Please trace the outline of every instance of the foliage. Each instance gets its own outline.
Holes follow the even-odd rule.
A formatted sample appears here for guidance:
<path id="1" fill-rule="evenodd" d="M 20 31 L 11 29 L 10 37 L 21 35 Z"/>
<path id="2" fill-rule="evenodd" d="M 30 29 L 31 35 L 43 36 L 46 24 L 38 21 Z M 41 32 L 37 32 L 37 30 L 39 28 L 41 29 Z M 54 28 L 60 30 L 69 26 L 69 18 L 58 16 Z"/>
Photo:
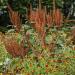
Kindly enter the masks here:
<path id="1" fill-rule="evenodd" d="M 0 44 L 1 54 L 2 60 L 0 62 L 2 62 L 2 64 L 5 64 L 7 62 L 7 65 L 1 65 L 2 68 L 4 67 L 6 68 L 3 70 L 4 69 L 0 69 L 2 73 L 3 72 L 8 72 L 16 74 L 16 73 L 19 74 L 17 73 L 22 74 L 27 74 L 25 75 L 29 74 L 34 75 L 32 74 L 36 75 L 41 74 L 53 75 L 57 75 L 61 74 L 62 75 L 66 74 L 66 75 L 68 74 L 70 75 L 73 74 L 71 75 L 75 74 L 74 67 L 75 67 L 74 63 L 75 65 L 75 50 L 73 49 L 74 45 L 72 44 L 70 38 L 71 40 L 71 37 L 69 33 L 70 31 L 69 32 L 67 28 L 67 30 L 64 29 L 63 31 L 63 27 L 61 30 L 57 30 L 56 28 L 50 28 L 49 32 L 46 37 L 46 39 L 45 39 L 47 44 L 51 43 L 54 39 L 55 43 L 55 45 L 56 45 L 51 53 L 51 51 L 50 51 L 46 48 L 42 49 L 41 45 L 39 44 L 41 43 L 39 38 L 38 40 L 39 37 L 36 36 L 38 35 L 33 29 L 25 25 L 24 27 L 26 28 L 27 27 L 27 33 L 31 34 L 30 35 L 30 41 L 29 39 L 30 43 L 34 46 L 33 47 L 37 47 L 36 48 L 34 51 L 33 48 L 31 48 L 31 49 L 28 53 L 24 58 L 25 59 L 15 58 L 11 58 L 11 55 L 6 55 L 9 53 L 7 53 L 3 44 L 1 46 Z M 22 36 L 23 28 L 22 30 L 18 35 L 18 37 L 17 35 L 18 42 L 22 39 L 21 34 Z M 5 36 L 13 34 L 16 34 L 12 32 L 12 33 L 10 32 L 5 35 Z M 14 36 L 9 36 L 11 37 L 15 36 L 13 35 Z M 3 55 L 2 53 L 3 51 Z M 7 61 L 6 60 L 7 58 Z"/>
<path id="2" fill-rule="evenodd" d="M 8 30 L 5 34 L 0 33 L 0 72 L 7 74 L 6 73 L 17 75 L 15 74 L 33 75 L 41 75 L 39 74 L 48 75 L 74 75 L 75 73 L 75 34 L 75 30 L 72 29 L 75 29 L 71 27 L 70 24 L 68 24 L 64 23 L 63 18 L 63 14 L 62 16 L 61 10 L 63 6 L 63 1 L 61 0 L 39 0 L 39 3 L 38 1 L 30 0 L 7 0 L 0 0 L 1 2 L 1 6 L 6 6 L 6 8 L 8 7 L 9 16 L 12 22 L 15 28 L 15 25 L 17 29 L 19 29 L 18 33 L 17 31 L 16 33 L 15 29 Z M 27 19 L 28 19 L 25 23 L 24 25 L 20 26 L 22 23 L 21 24 L 21 19 L 19 14 L 25 14 Z M 1 9 L 2 10 L 4 7 L 1 8 Z M 52 11 L 47 11 L 50 10 Z M 67 29 L 66 27 L 67 25 Z M 5 1 L 7 2 L 4 2 Z M 47 7 L 44 7 L 45 6 Z"/>

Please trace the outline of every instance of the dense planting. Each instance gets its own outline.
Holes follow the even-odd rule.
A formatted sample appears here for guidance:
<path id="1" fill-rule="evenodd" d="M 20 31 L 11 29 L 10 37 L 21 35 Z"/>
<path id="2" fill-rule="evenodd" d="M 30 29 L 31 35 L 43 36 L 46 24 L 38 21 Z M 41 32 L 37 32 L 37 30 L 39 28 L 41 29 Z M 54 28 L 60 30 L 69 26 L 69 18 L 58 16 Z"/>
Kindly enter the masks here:
<path id="1" fill-rule="evenodd" d="M 11 29 L 8 30 L 4 32 L 5 33 L 0 32 L 0 73 L 4 75 L 5 74 L 14 75 L 18 74 L 25 75 L 75 75 L 75 29 L 74 20 L 69 20 L 69 16 L 64 16 L 64 13 L 62 12 L 63 8 L 63 1 L 61 0 L 41 0 L 37 1 L 25 0 L 16 0 L 14 1 L 12 0 L 12 2 L 8 0 L 8 1 L 3 0 L 3 3 L 1 0 L 2 6 L 6 5 L 7 12 L 5 13 L 8 13 L 8 16 L 12 25 L 11 24 Z M 18 7 L 15 7 L 16 6 Z M 9 28 L 9 25 L 8 26 Z"/>

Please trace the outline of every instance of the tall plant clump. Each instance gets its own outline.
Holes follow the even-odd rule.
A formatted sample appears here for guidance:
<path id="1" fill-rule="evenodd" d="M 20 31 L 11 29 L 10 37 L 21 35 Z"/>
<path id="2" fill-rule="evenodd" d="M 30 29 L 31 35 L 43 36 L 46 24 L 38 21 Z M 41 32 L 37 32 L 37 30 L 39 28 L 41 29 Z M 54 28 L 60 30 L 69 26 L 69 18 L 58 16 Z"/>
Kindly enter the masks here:
<path id="1" fill-rule="evenodd" d="M 53 27 L 53 25 L 56 25 L 56 27 L 61 27 L 62 23 L 62 12 L 61 14 L 60 9 L 57 8 L 56 10 L 55 5 L 55 1 L 53 1 L 53 10 L 50 10 L 50 12 L 48 12 L 46 6 L 42 6 L 41 3 L 41 1 L 39 0 L 39 5 L 34 11 L 31 4 L 30 7 L 30 12 L 27 17 L 28 17 L 30 22 L 31 22 L 33 27 L 36 31 L 38 34 L 39 39 L 41 40 L 41 44 L 42 48 L 49 48 L 47 49 L 52 50 L 55 46 L 55 44 L 53 40 L 52 43 L 48 44 L 46 42 L 47 28 L 49 31 L 50 27 Z M 17 43 L 16 40 L 9 39 L 8 41 L 8 38 L 6 42 L 5 40 L 5 44 L 6 48 L 11 55 L 15 57 L 17 56 L 21 56 L 21 57 L 25 56 L 25 50 L 27 49 L 24 49 L 24 42 L 22 47 L 22 45 Z M 19 32 L 21 27 L 21 19 L 19 13 L 17 11 L 13 11 L 11 7 L 9 6 L 11 5 L 8 5 L 9 15 L 11 21 L 17 32 Z M 28 42 L 27 43 L 29 47 L 27 48 L 31 48 L 32 46 L 29 41 L 29 38 L 28 40 L 27 38 Z M 21 53 L 24 53 L 24 54 L 19 54 Z M 28 38 L 28 36 L 26 37 Z"/>
<path id="2" fill-rule="evenodd" d="M 19 15 L 18 11 L 13 11 L 9 4 L 8 5 L 8 11 L 10 20 L 13 25 L 13 26 L 17 32 L 19 32 L 21 28 L 21 22 L 20 13 Z"/>
<path id="3" fill-rule="evenodd" d="M 20 44 L 17 40 L 17 37 L 13 36 L 15 37 L 11 36 L 13 37 L 6 36 L 4 39 L 4 41 L 3 41 L 6 49 L 8 53 L 12 55 L 12 57 L 21 57 L 22 58 L 28 53 L 29 47 L 25 47 L 25 43 L 23 38 L 20 42 Z"/>
<path id="4" fill-rule="evenodd" d="M 56 0 L 53 0 L 53 21 L 54 25 L 57 25 L 55 26 L 60 28 L 62 25 L 63 21 L 63 17 L 62 13 L 60 9 L 56 7 Z"/>
<path id="5" fill-rule="evenodd" d="M 45 42 L 46 32 L 47 34 L 46 29 L 46 25 L 48 30 L 49 28 L 50 30 L 50 26 L 51 27 L 54 25 L 59 28 L 62 26 L 63 18 L 63 16 L 60 10 L 60 9 L 55 7 L 55 1 L 53 0 L 53 10 L 50 10 L 50 12 L 47 11 L 46 6 L 42 6 L 41 4 L 41 0 L 39 0 L 39 6 L 34 10 L 30 4 L 30 11 L 29 20 L 32 24 L 34 28 L 36 31 L 37 32 L 39 33 L 41 37 L 42 44 L 45 48 L 46 44 Z"/>

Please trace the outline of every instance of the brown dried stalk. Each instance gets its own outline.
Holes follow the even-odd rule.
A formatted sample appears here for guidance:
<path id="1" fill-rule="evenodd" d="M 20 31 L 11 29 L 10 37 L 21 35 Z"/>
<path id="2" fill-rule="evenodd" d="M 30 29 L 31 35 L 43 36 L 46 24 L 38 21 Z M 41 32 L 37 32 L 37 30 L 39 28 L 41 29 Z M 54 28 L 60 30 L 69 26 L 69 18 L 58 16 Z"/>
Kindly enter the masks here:
<path id="1" fill-rule="evenodd" d="M 55 6 L 55 0 L 53 0 L 53 16 L 52 14 L 53 20 L 53 24 L 54 24 L 55 12 L 56 7 Z"/>
<path id="2" fill-rule="evenodd" d="M 63 22 L 63 16 L 60 10 L 61 9 L 56 9 L 55 12 L 55 16 L 54 20 L 55 24 L 57 27 L 61 27 Z"/>
<path id="3" fill-rule="evenodd" d="M 53 23 L 53 17 L 50 15 L 52 15 L 51 12 L 46 15 L 46 21 L 49 29 L 52 25 Z"/>
<path id="4" fill-rule="evenodd" d="M 75 22 L 75 20 L 65 20 L 65 22 Z"/>
<path id="5" fill-rule="evenodd" d="M 57 26 L 55 27 L 59 27 L 59 29 L 62 25 L 63 21 L 63 16 L 59 8 L 56 9 L 55 0 L 53 0 L 53 24 Z"/>
<path id="6" fill-rule="evenodd" d="M 9 6 L 11 5 L 8 5 L 8 9 L 9 15 L 11 22 L 13 25 L 13 26 L 17 32 L 19 32 L 21 27 L 21 23 L 20 14 L 19 15 L 18 11 L 13 11 L 11 7 Z"/>
<path id="7" fill-rule="evenodd" d="M 37 8 L 36 11 L 33 11 L 31 6 L 30 9 L 31 7 L 30 12 L 30 17 L 29 15 L 31 23 L 35 23 L 34 24 L 33 26 L 40 35 L 42 38 L 41 37 L 43 46 L 45 42 L 44 41 L 46 33 L 45 35 L 45 29 L 44 28 L 46 24 L 46 15 L 45 10 L 41 9 L 41 4 L 39 2 L 39 8 Z"/>

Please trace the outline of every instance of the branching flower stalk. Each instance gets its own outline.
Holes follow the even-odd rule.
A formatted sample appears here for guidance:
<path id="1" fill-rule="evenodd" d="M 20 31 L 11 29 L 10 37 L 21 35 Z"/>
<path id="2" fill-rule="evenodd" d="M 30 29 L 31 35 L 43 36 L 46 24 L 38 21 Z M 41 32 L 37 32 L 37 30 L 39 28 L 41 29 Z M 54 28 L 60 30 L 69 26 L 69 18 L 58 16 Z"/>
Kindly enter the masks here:
<path id="1" fill-rule="evenodd" d="M 39 36 L 43 38 L 41 38 L 42 44 L 43 45 L 45 45 L 45 40 L 44 42 L 45 36 L 45 31 L 46 19 L 46 14 L 44 9 L 41 9 L 41 3 L 39 1 L 39 7 L 34 11 L 33 11 L 31 6 L 30 9 L 31 7 L 30 12 L 30 21 L 35 24 L 32 26 L 35 28 L 36 32 L 37 32 L 41 35 Z"/>
<path id="2" fill-rule="evenodd" d="M 63 21 L 63 16 L 59 8 L 56 8 L 56 0 L 53 0 L 53 24 L 57 26 L 55 27 L 61 28 Z"/>
<path id="3" fill-rule="evenodd" d="M 15 38 L 14 37 L 8 38 L 10 37 L 5 37 L 4 41 L 3 41 L 6 49 L 8 53 L 12 55 L 12 57 L 19 57 L 23 58 L 27 53 L 29 49 L 30 48 L 25 48 L 24 46 L 24 42 L 23 41 L 25 40 L 22 40 L 20 44 L 19 44 Z"/>
<path id="4" fill-rule="evenodd" d="M 49 31 L 50 27 L 52 27 L 54 24 L 57 28 L 61 28 L 63 21 L 63 16 L 59 8 L 56 8 L 55 2 L 57 1 L 53 0 L 53 10 L 51 11 L 50 9 L 50 13 L 49 11 L 48 13 L 46 7 L 43 6 L 43 9 L 41 5 L 41 0 L 39 0 L 39 5 L 34 11 L 31 5 L 30 6 L 30 11 L 29 20 L 32 24 L 33 27 L 40 36 L 39 36 L 41 39 L 42 46 L 44 49 L 47 45 L 45 41 L 45 39 L 47 32 L 45 28 L 47 24 L 47 28 Z"/>
<path id="5" fill-rule="evenodd" d="M 56 27 L 61 28 L 63 21 L 63 16 L 60 10 L 60 9 L 57 8 L 55 11 L 55 15 L 54 22 L 56 26 Z"/>
<path id="6" fill-rule="evenodd" d="M 18 11 L 13 11 L 9 4 L 8 5 L 8 9 L 9 15 L 11 22 L 13 25 L 13 26 L 17 32 L 19 32 L 21 28 L 21 24 L 20 13 L 19 15 Z"/>

